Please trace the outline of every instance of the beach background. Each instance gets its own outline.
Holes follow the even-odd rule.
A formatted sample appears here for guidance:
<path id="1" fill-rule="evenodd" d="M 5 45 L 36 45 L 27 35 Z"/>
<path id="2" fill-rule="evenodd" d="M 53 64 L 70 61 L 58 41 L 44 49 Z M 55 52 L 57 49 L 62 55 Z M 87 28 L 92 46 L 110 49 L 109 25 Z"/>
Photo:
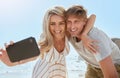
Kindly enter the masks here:
<path id="1" fill-rule="evenodd" d="M 76 0 L 0 0 L 0 47 L 4 48 L 4 43 L 7 43 L 12 40 L 15 42 L 26 38 L 32 36 L 38 41 L 41 33 L 42 31 L 42 27 L 43 17 L 45 13 L 48 9 L 53 7 L 56 6 L 61 6 L 67 9 L 69 7 L 73 5 L 81 5 L 85 7 L 88 13 L 88 16 L 92 15 L 90 14 L 95 14 L 96 16 L 95 27 L 97 27 L 101 29 L 108 34 L 111 38 L 115 37 L 119 37 L 120 39 L 120 25 L 119 21 L 120 15 L 120 8 L 119 10 L 120 5 L 120 1 L 118 0 Z M 30 62 L 24 64 L 11 67 L 9 67 L 5 65 L 0 61 L 0 78 L 31 78 L 33 68 L 37 60 Z M 84 61 L 80 58 L 72 46 L 70 46 L 71 48 L 70 54 L 67 57 L 67 65 L 69 78 L 84 78 L 85 71 L 86 69 L 86 65 Z"/>

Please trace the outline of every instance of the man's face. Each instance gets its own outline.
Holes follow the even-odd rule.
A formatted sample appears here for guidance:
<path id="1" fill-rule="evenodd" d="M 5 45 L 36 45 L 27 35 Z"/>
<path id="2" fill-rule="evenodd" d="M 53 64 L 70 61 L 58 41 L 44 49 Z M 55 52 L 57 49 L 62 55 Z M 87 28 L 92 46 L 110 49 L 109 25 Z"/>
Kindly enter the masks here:
<path id="1" fill-rule="evenodd" d="M 69 16 L 67 20 L 67 30 L 71 35 L 72 36 L 79 37 L 77 36 L 81 35 L 81 31 L 82 32 L 85 25 L 85 21 L 74 16 Z"/>

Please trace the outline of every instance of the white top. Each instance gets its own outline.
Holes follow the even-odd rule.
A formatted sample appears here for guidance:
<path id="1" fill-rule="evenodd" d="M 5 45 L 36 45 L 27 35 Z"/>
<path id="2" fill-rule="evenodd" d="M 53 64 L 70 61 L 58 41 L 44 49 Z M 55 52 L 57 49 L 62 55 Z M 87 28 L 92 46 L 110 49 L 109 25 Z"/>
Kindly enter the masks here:
<path id="1" fill-rule="evenodd" d="M 118 64 L 120 64 L 120 51 L 118 47 L 106 34 L 102 31 L 94 27 L 89 33 L 89 37 L 93 39 L 98 41 L 99 52 L 96 53 L 98 54 L 93 54 L 90 52 L 83 46 L 82 41 L 79 42 L 75 42 L 71 40 L 73 39 L 70 40 L 73 45 L 82 58 L 88 63 L 96 67 L 99 67 L 99 63 L 98 62 L 102 60 L 108 56 L 111 55 L 113 62 L 113 63 Z"/>
<path id="2" fill-rule="evenodd" d="M 45 54 L 44 58 L 41 60 L 42 59 L 38 60 L 38 61 L 35 66 L 33 71 L 32 78 L 67 78 L 66 62 L 65 57 L 69 52 L 69 47 L 67 39 L 66 40 L 65 47 L 62 53 L 60 53 L 53 47 L 51 48 L 49 52 Z"/>

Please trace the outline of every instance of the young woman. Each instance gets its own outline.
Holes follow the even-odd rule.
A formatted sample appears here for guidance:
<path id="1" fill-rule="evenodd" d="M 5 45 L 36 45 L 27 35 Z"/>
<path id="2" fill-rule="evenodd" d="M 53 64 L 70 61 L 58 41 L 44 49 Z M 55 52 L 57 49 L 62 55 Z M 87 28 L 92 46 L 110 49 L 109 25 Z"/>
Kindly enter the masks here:
<path id="1" fill-rule="evenodd" d="M 67 78 L 66 64 L 65 57 L 69 52 L 69 46 L 67 42 L 68 42 L 66 36 L 65 38 L 66 29 L 65 14 L 65 10 L 61 7 L 55 7 L 51 9 L 46 12 L 43 22 L 43 34 L 42 32 L 41 38 L 39 43 L 41 54 L 41 58 L 36 64 L 34 68 L 32 78 Z"/>

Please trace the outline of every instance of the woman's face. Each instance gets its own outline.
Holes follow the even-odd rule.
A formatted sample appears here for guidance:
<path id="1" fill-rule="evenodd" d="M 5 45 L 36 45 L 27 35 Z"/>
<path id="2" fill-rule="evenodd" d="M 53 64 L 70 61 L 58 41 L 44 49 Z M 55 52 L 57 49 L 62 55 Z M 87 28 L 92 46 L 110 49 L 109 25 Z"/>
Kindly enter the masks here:
<path id="1" fill-rule="evenodd" d="M 60 16 L 56 15 L 52 15 L 50 18 L 50 24 L 49 22 L 50 27 L 50 31 L 53 36 L 53 38 L 55 38 L 60 39 L 65 37 L 65 22 L 64 18 L 63 18 Z"/>

